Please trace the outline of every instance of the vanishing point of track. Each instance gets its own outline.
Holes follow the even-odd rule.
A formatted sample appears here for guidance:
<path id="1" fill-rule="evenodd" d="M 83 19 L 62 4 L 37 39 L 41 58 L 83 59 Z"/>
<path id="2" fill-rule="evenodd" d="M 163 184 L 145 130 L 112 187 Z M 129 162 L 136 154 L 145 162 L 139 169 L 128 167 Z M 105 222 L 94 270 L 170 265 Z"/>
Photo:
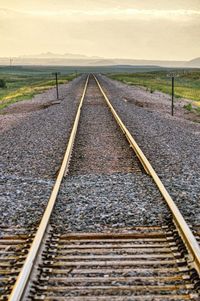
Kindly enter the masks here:
<path id="1" fill-rule="evenodd" d="M 27 245 L 25 254 L 21 258 L 21 262 L 15 262 L 9 252 L 10 264 L 16 264 L 15 274 L 13 270 L 9 273 L 6 269 L 6 261 L 0 268 L 5 267 L 5 281 L 9 279 L 6 292 L 2 297 L 3 300 L 18 301 L 23 299 L 42 300 L 65 300 L 88 301 L 107 300 L 125 301 L 136 300 L 197 300 L 199 287 L 200 263 L 200 248 L 194 236 L 177 207 L 149 162 L 113 107 L 96 77 L 94 76 L 97 85 L 115 119 L 147 174 L 152 178 L 169 208 L 170 213 L 169 224 L 153 227 L 134 227 L 132 233 L 94 233 L 72 234 L 67 233 L 61 234 L 56 232 L 50 223 L 50 219 L 62 181 L 67 174 L 86 92 L 91 75 L 87 78 L 63 161 L 54 186 L 47 206 L 38 229 L 31 229 L 28 237 L 20 232 L 22 244 L 24 239 Z M 12 244 L 17 246 L 20 240 L 13 240 Z M 8 234 L 8 241 L 12 239 L 12 235 Z M 5 240 L 0 243 L 6 246 Z"/>

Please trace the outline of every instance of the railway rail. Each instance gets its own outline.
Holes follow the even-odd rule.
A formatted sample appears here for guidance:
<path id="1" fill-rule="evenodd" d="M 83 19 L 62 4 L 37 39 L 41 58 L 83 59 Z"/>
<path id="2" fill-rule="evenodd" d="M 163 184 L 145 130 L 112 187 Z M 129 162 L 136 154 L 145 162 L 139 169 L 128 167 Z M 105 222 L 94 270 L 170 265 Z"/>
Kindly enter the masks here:
<path id="1" fill-rule="evenodd" d="M 97 78 L 93 76 L 106 103 L 115 119 L 147 174 L 153 179 L 169 208 L 170 215 L 169 220 L 165 225 L 150 227 L 134 227 L 131 232 L 123 233 L 61 233 L 49 222 L 63 178 L 67 175 L 85 96 L 91 75 L 87 78 L 65 154 L 46 209 L 37 230 L 31 229 L 28 234 L 20 231 L 12 234 L 5 228 L 0 243 L 0 291 L 2 300 L 16 301 L 23 300 L 70 300 L 83 301 L 114 300 L 118 301 L 143 300 L 199 300 L 200 280 L 200 263 L 199 232 L 196 231 L 197 240 L 151 165 L 111 104 Z"/>

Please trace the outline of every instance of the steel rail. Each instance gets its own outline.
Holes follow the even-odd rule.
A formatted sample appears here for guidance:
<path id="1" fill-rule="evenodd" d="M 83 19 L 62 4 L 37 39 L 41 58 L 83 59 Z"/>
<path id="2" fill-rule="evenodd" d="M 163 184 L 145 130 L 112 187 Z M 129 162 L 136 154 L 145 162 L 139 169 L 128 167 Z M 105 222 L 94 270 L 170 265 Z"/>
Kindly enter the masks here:
<path id="1" fill-rule="evenodd" d="M 190 258 L 191 262 L 200 276 L 200 247 L 193 234 L 186 222 L 175 203 L 171 197 L 160 179 L 153 168 L 148 160 L 124 124 L 115 110 L 101 86 L 95 75 L 93 75 L 99 88 L 115 119 L 122 130 L 134 151 L 147 172 L 152 177 L 160 192 L 167 204 L 171 212 L 176 226 L 182 238 L 185 245 L 189 252 L 192 257 Z"/>
<path id="2" fill-rule="evenodd" d="M 78 126 L 83 102 L 87 88 L 89 77 L 88 75 L 85 85 L 83 93 L 80 102 L 70 137 L 59 172 L 49 199 L 48 203 L 36 234 L 24 264 L 18 277 L 13 288 L 8 300 L 11 301 L 20 301 L 26 289 L 31 272 L 34 266 L 35 261 L 40 248 L 42 244 L 43 238 L 49 222 L 56 200 L 62 180 L 65 174 L 65 172 L 69 163 L 71 153 L 75 139 Z"/>

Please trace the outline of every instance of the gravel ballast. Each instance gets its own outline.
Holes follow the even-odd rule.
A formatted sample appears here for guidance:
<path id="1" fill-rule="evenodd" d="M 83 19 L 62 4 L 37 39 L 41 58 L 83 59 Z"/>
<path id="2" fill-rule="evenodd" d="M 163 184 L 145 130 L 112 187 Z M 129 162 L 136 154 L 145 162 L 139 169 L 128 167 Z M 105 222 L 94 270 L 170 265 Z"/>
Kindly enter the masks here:
<path id="1" fill-rule="evenodd" d="M 48 178 L 55 178 L 56 173 L 59 169 L 76 112 L 83 88 L 84 82 L 81 77 L 65 85 L 61 85 L 60 90 L 60 95 L 61 99 L 59 104 L 54 104 L 49 106 L 49 101 L 55 101 L 55 89 L 52 89 L 48 92 L 38 95 L 31 100 L 17 103 L 2 111 L 4 115 L 0 115 L 0 121 L 4 128 L 1 132 L 0 141 L 1 141 L 0 150 L 1 155 L 0 166 L 1 173 L 12 174 L 25 177 Z M 28 112 L 18 113 L 23 110 L 26 105 L 30 106 Z M 41 105 L 48 105 L 46 108 L 41 109 Z M 29 111 L 32 105 L 33 111 Z M 38 110 L 35 109 L 38 104 Z"/>
<path id="2" fill-rule="evenodd" d="M 69 171 L 69 175 L 95 174 L 111 174 L 115 172 L 140 172 L 141 165 L 138 160 L 135 154 L 129 146 L 129 144 L 120 130 L 105 101 L 103 97 L 100 93 L 99 89 L 94 79 L 91 78 L 88 86 L 81 113 L 77 137 L 75 143 L 72 158 L 70 165 Z"/>
<path id="3" fill-rule="evenodd" d="M 91 231 L 109 231 L 137 225 L 157 225 L 163 222 L 169 217 L 169 213 L 166 208 L 158 191 L 153 183 L 151 178 L 145 174 L 142 167 L 119 128 L 98 88 L 94 79 L 90 79 L 81 115 L 78 133 L 69 170 L 70 178 L 64 179 L 52 220 L 54 224 L 65 226 L 68 231 L 80 231 L 84 232 Z"/>
<path id="4" fill-rule="evenodd" d="M 149 225 L 159 225 L 166 221 L 169 216 L 169 213 L 159 193 L 151 179 L 147 175 L 136 173 L 115 173 L 111 175 L 86 175 L 69 177 L 62 185 L 52 219 L 53 224 L 57 225 L 62 230 L 64 225 L 65 230 L 72 232 L 96 232 L 116 230 L 120 231 L 124 228 L 130 228 L 134 226 Z"/>
<path id="5" fill-rule="evenodd" d="M 200 124 L 186 120 L 182 117 L 170 116 L 170 113 L 162 112 L 158 108 L 151 109 L 136 105 L 132 102 L 125 102 L 124 98 L 129 99 L 136 98 L 135 87 L 127 87 L 127 85 L 109 79 L 103 76 L 99 76 L 100 81 L 103 85 L 105 91 L 112 102 L 113 105 L 121 117 L 123 121 L 153 166 L 180 209 L 186 220 L 192 224 L 200 224 L 200 206 L 199 202 L 200 196 L 200 187 L 199 183 L 200 173 Z M 141 97 L 139 102 L 143 103 Z M 148 92 L 145 97 L 147 98 Z"/>
<path id="6" fill-rule="evenodd" d="M 61 228 L 70 231 L 109 231 L 139 225 L 160 225 L 167 220 L 170 214 L 150 177 L 142 172 L 131 173 L 131 150 L 126 148 L 123 136 L 114 125 L 111 132 L 107 131 L 108 124 L 113 122 L 113 117 L 107 112 L 99 105 L 93 89 L 88 89 L 87 104 L 83 111 L 85 115 L 81 120 L 80 126 L 86 125 L 86 132 L 79 127 L 77 140 L 72 158 L 69 175 L 63 182 L 54 213 L 52 217 L 52 222 Z M 30 108 L 21 114 L 18 109 L 8 108 L 5 115 L 0 116 L 1 124 L 5 121 L 1 135 L 1 207 L 3 213 L 0 218 L 0 224 L 5 225 L 33 226 L 38 224 L 46 204 L 64 153 L 71 128 L 84 85 L 85 75 L 62 87 L 62 99 L 60 104 L 51 105 L 41 109 L 30 111 Z M 134 97 L 134 87 L 127 89 L 126 85 L 99 76 L 104 88 L 116 109 L 158 173 L 188 222 L 194 225 L 199 224 L 200 211 L 199 200 L 199 175 L 200 125 L 177 117 L 173 118 L 167 113 L 141 107 L 123 99 Z M 31 100 L 29 104 L 40 104 L 49 103 L 49 98 L 42 94 L 37 96 L 36 100 Z M 98 143 L 104 138 L 105 142 L 101 151 L 105 154 L 100 156 Z M 96 139 L 90 148 L 89 143 L 96 132 Z M 105 123 L 102 134 L 99 125 Z M 98 164 L 94 163 L 96 154 L 98 158 Z M 53 89 L 51 99 L 55 98 Z M 113 153 L 110 152 L 113 142 Z M 106 168 L 105 161 L 110 164 Z M 24 103 L 19 103 L 14 106 L 19 106 Z"/>
<path id="7" fill-rule="evenodd" d="M 53 185 L 53 181 L 33 178 L 28 178 L 20 177 L 12 175 L 1 175 L 0 182 L 1 215 L 0 216 L 0 225 L 4 227 L 10 227 L 14 226 L 25 227 L 37 226 L 39 223 L 42 215 L 44 211 L 52 189 Z"/>
<path id="8" fill-rule="evenodd" d="M 1 156 L 0 161 L 0 196 L 1 208 L 0 225 L 7 226 L 22 226 L 37 225 L 40 220 L 46 205 L 58 170 L 60 166 L 77 109 L 83 90 L 85 79 L 85 75 L 72 81 L 67 84 L 59 86 L 60 104 L 56 100 L 56 93 L 55 89 L 48 90 L 44 93 L 37 95 L 32 99 L 16 103 L 1 111 L 0 118 L 0 124 L 1 128 L 0 137 L 0 152 Z"/>

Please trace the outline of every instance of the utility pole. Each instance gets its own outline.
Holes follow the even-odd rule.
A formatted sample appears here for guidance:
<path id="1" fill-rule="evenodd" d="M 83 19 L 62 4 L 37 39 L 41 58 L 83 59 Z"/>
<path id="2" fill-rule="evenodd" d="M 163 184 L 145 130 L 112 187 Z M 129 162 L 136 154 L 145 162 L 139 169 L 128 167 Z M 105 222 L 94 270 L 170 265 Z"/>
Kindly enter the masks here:
<path id="1" fill-rule="evenodd" d="M 172 79 L 172 102 L 171 111 L 171 115 L 174 116 L 174 80 L 175 78 L 173 74 Z"/>
<path id="2" fill-rule="evenodd" d="M 52 73 L 52 75 L 55 75 L 56 89 L 57 100 L 58 98 L 59 100 L 59 96 L 58 83 L 58 74 L 59 76 L 60 72 L 54 72 L 56 73 Z"/>
<path id="3" fill-rule="evenodd" d="M 174 116 L 174 101 L 175 93 L 174 95 L 175 87 L 175 76 L 179 76 L 177 75 L 173 72 L 170 73 L 166 76 L 171 78 L 171 115 Z"/>

